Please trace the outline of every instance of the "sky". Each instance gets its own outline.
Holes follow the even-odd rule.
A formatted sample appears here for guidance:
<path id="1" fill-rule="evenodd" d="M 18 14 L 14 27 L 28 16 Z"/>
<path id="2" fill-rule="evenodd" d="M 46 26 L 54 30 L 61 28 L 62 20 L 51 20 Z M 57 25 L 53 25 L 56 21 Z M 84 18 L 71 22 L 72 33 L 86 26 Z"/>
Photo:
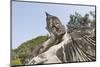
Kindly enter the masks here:
<path id="1" fill-rule="evenodd" d="M 76 12 L 81 13 L 79 14 L 83 15 L 90 12 L 91 11 L 95 11 L 95 7 L 91 6 L 87 6 L 71 5 L 55 4 L 40 3 L 28 2 L 19 2 L 13 1 L 12 4 L 12 47 L 13 49 L 17 47 L 22 44 L 22 43 L 32 39 L 38 36 L 45 35 L 49 34 L 45 27 L 46 27 L 46 17 L 45 12 L 46 12 L 54 16 L 57 16 L 60 20 L 62 23 L 62 24 L 66 26 L 66 25 L 70 19 L 69 17 L 70 15 L 75 13 Z"/>

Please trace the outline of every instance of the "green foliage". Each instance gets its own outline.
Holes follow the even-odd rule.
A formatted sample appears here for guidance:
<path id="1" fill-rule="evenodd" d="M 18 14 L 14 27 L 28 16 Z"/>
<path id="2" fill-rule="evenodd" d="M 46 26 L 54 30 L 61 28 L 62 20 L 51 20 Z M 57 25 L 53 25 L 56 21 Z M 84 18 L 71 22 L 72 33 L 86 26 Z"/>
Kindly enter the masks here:
<path id="1" fill-rule="evenodd" d="M 12 65 L 21 65 L 21 63 L 20 59 L 15 57 L 12 61 Z"/>
<path id="2" fill-rule="evenodd" d="M 12 62 L 13 60 L 13 64 L 20 64 L 21 61 L 22 65 L 23 64 L 25 60 L 32 51 L 36 45 L 42 44 L 42 43 L 48 39 L 48 37 L 46 36 L 41 36 L 37 37 L 33 39 L 23 43 L 17 48 L 15 49 L 13 49 L 13 56 L 12 54 L 13 58 Z M 18 59 L 14 59 L 14 57 L 18 57 Z M 20 62 L 19 61 L 20 59 Z"/>

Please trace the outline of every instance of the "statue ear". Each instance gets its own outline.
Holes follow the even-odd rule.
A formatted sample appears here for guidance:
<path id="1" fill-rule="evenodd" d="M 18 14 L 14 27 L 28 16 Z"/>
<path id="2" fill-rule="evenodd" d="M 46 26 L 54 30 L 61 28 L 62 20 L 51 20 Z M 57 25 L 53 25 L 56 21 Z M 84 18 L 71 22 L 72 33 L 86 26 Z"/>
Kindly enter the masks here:
<path id="1" fill-rule="evenodd" d="M 53 16 L 47 13 L 46 11 L 45 13 L 48 19 L 50 16 Z"/>

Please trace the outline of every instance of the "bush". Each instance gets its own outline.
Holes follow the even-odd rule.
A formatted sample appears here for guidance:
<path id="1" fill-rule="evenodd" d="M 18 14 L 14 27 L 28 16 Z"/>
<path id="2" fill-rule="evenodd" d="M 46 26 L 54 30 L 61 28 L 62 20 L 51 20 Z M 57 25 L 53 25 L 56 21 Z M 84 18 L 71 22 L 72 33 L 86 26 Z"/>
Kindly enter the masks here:
<path id="1" fill-rule="evenodd" d="M 14 58 L 12 61 L 12 65 L 21 65 L 21 62 L 19 58 Z"/>

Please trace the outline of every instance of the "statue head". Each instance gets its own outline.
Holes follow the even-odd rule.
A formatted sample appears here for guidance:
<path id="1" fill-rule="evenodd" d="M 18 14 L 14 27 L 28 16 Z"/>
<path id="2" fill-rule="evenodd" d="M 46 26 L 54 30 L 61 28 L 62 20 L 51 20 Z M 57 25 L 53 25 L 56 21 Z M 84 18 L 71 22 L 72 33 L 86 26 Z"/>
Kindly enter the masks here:
<path id="1" fill-rule="evenodd" d="M 63 24 L 62 26 L 62 24 L 58 17 L 56 16 L 51 15 L 46 12 L 45 11 L 46 17 L 47 27 L 46 27 L 50 34 L 52 34 L 58 37 L 61 36 L 63 36 L 61 35 L 65 33 L 65 28 Z"/>

